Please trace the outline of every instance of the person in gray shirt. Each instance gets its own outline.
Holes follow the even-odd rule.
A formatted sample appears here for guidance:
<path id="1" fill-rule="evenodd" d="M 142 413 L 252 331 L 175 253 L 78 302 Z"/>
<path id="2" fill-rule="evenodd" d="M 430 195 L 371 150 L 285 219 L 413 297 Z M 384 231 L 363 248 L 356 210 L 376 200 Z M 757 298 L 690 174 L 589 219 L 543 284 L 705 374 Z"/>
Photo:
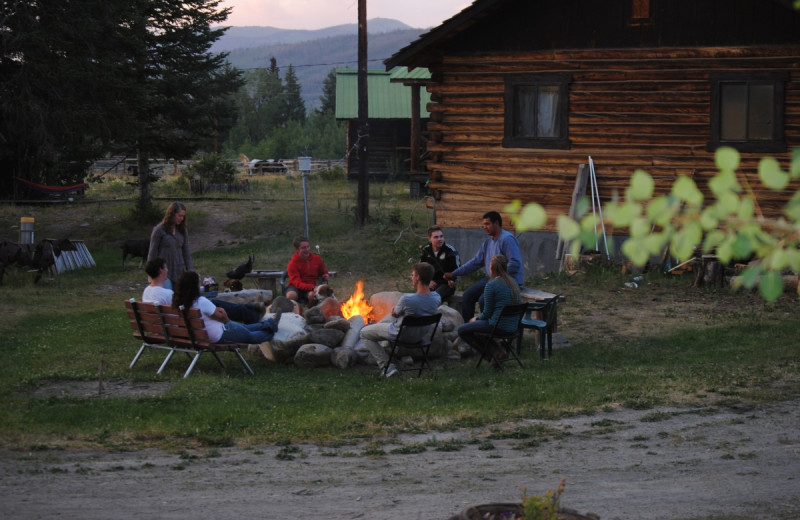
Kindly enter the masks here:
<path id="1" fill-rule="evenodd" d="M 441 303 L 441 296 L 436 292 L 430 290 L 430 283 L 434 273 L 434 267 L 427 263 L 422 262 L 413 265 L 411 279 L 416 291 L 415 293 L 406 293 L 400 298 L 390 314 L 378 323 L 365 326 L 360 330 L 360 337 L 364 344 L 378 364 L 379 371 L 383 372 L 389 360 L 389 356 L 379 342 L 388 340 L 392 341 L 396 338 L 404 316 L 426 316 L 436 314 Z M 410 337 L 404 332 L 403 340 L 413 342 L 420 339 L 425 334 L 431 331 L 418 330 L 419 337 Z M 398 373 L 398 369 L 392 364 L 386 369 L 385 374 L 387 378 Z"/>

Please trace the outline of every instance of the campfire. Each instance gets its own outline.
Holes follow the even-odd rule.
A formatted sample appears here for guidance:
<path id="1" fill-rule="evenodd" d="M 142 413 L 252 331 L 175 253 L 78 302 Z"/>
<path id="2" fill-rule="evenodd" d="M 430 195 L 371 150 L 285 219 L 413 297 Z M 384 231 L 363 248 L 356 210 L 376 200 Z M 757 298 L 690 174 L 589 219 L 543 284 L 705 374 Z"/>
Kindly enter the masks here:
<path id="1" fill-rule="evenodd" d="M 363 286 L 363 281 L 358 281 L 356 284 L 356 290 L 348 300 L 342 303 L 341 308 L 342 314 L 346 320 L 354 316 L 358 315 L 362 316 L 365 324 L 370 322 L 371 316 L 372 306 L 368 304 L 364 297 Z"/>

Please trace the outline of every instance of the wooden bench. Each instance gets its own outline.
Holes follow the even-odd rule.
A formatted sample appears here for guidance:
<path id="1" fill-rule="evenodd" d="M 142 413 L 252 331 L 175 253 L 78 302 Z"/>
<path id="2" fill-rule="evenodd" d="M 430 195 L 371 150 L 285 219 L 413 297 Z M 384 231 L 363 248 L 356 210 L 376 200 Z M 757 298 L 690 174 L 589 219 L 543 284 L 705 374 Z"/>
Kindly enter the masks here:
<path id="1" fill-rule="evenodd" d="M 166 350 L 167 355 L 157 372 L 160 375 L 175 352 L 184 352 L 192 360 L 183 378 L 189 376 L 203 353 L 210 352 L 224 369 L 225 365 L 219 356 L 218 352 L 233 352 L 251 375 L 255 374 L 242 355 L 240 349 L 247 349 L 248 345 L 241 343 L 211 343 L 201 314 L 198 308 L 180 309 L 170 306 L 135 301 L 131 299 L 124 302 L 135 338 L 141 340 L 142 344 L 129 367 L 134 366 L 146 348 Z"/>

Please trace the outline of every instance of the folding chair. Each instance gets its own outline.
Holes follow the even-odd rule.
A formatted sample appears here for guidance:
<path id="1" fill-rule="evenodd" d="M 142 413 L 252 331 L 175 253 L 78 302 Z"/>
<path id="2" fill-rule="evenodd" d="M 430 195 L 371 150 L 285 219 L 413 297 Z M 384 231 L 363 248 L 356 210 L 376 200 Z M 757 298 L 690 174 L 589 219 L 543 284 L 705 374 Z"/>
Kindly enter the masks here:
<path id="1" fill-rule="evenodd" d="M 428 357 L 431 346 L 442 315 L 440 312 L 436 314 L 427 316 L 405 316 L 402 321 L 397 336 L 393 342 L 389 356 L 389 360 L 383 370 L 384 376 L 392 362 L 392 360 L 400 356 L 400 350 L 420 350 L 422 358 L 420 362 L 419 368 L 413 367 L 400 368 L 401 371 L 406 371 L 419 370 L 418 377 L 421 376 L 423 369 L 427 369 L 432 371 Z M 430 334 L 428 337 L 428 329 L 430 329 Z M 410 336 L 409 340 L 403 339 Z"/>
<path id="2" fill-rule="evenodd" d="M 551 298 L 541 301 L 528 303 L 526 312 L 520 323 L 521 330 L 517 346 L 517 352 L 520 352 L 524 329 L 533 329 L 539 332 L 539 349 L 541 359 L 552 356 L 552 349 L 553 345 L 552 336 L 557 320 L 557 302 L 563 295 L 559 294 Z M 539 310 L 542 314 L 542 320 L 533 317 L 533 313 Z"/>
<path id="3" fill-rule="evenodd" d="M 496 367 L 503 371 L 502 364 L 515 359 L 523 369 L 524 366 L 514 348 L 514 344 L 522 334 L 520 323 L 528 307 L 527 303 L 505 305 L 501 311 L 500 317 L 495 325 L 491 334 L 476 334 L 477 337 L 483 340 L 477 347 L 481 354 L 475 368 L 479 367 L 484 359 L 494 362 Z M 499 329 L 498 325 L 503 318 L 515 317 L 517 324 L 513 332 L 505 332 Z M 494 346 L 500 346 L 506 354 L 504 359 L 498 358 Z"/>

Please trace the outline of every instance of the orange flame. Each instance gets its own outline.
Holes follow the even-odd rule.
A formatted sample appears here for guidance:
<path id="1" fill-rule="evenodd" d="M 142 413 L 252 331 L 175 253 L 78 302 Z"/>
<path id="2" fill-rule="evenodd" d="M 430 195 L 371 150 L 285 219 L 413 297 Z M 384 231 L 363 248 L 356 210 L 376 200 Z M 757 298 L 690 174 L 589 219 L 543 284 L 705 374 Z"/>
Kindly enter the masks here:
<path id="1" fill-rule="evenodd" d="M 364 298 L 363 285 L 363 281 L 358 281 L 356 284 L 356 290 L 348 300 L 341 305 L 341 311 L 345 319 L 350 319 L 352 316 L 359 315 L 364 318 L 364 323 L 368 323 L 369 321 L 370 314 L 373 308 L 372 306 L 368 304 Z"/>

